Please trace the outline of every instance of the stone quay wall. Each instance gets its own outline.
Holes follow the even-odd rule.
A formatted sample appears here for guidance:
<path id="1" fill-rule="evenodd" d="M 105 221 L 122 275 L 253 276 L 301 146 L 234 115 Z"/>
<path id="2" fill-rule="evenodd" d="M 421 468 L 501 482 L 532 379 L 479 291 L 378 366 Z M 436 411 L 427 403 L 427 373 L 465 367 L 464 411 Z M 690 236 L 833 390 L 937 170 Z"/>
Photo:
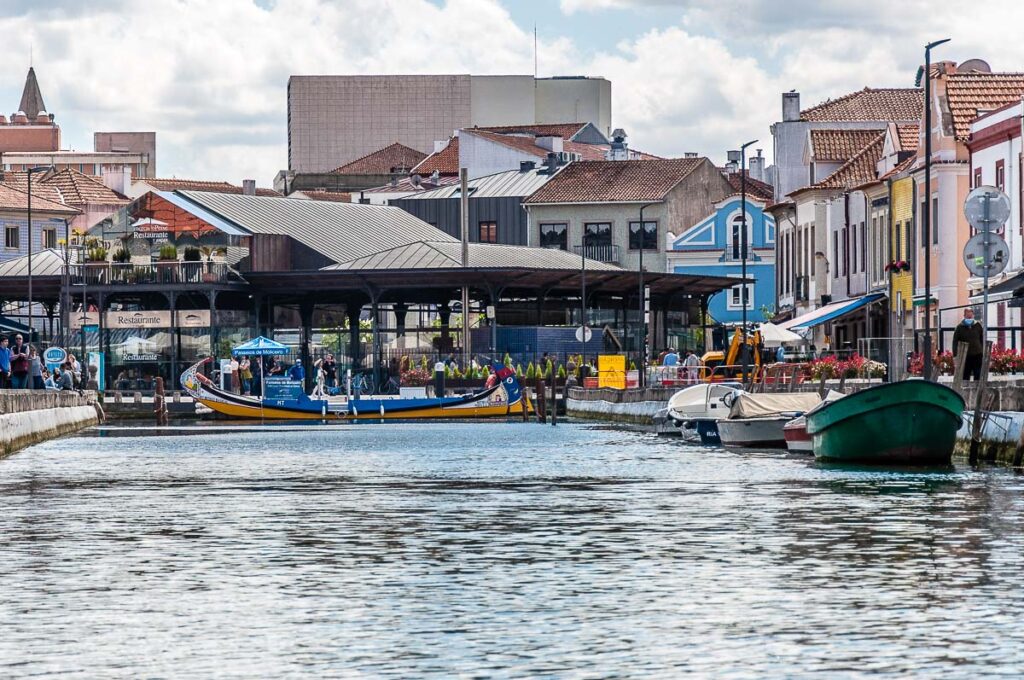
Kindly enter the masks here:
<path id="1" fill-rule="evenodd" d="M 0 390 L 0 457 L 9 455 L 22 448 L 73 432 L 100 422 L 102 418 L 102 411 L 93 393 L 85 393 L 19 390 Z"/>

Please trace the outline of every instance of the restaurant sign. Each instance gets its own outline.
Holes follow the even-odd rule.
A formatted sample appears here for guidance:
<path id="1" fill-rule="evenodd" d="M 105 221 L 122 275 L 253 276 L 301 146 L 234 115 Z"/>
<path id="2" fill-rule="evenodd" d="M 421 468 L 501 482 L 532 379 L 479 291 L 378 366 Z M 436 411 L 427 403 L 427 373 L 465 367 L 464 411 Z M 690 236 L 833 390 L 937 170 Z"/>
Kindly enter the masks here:
<path id="1" fill-rule="evenodd" d="M 209 308 L 202 310 L 178 310 L 176 313 L 176 325 L 180 328 L 209 328 L 211 325 L 211 316 Z"/>
<path id="2" fill-rule="evenodd" d="M 99 326 L 100 317 L 100 313 L 97 311 L 82 312 L 79 311 L 70 313 L 70 327 L 73 329 L 82 329 L 84 325 L 87 329 Z"/>
<path id="3" fill-rule="evenodd" d="M 105 313 L 104 324 L 105 328 L 110 329 L 155 328 L 167 328 L 171 326 L 171 311 L 163 311 L 109 311 Z"/>

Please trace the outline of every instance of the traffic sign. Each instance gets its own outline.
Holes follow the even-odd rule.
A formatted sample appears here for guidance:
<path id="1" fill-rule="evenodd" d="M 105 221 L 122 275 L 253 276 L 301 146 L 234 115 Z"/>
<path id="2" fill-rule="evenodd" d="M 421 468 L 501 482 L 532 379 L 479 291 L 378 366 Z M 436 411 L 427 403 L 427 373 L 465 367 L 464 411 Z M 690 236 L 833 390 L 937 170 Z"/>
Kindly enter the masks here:
<path id="1" fill-rule="evenodd" d="M 575 336 L 577 341 L 582 342 L 589 342 L 592 337 L 592 331 L 590 327 L 586 326 L 576 327 Z"/>
<path id="2" fill-rule="evenodd" d="M 965 246 L 963 253 L 964 262 L 971 274 L 979 277 L 994 276 L 1004 271 L 1009 262 L 1009 250 L 1007 242 L 998 234 L 981 232 L 970 238 Z"/>
<path id="3" fill-rule="evenodd" d="M 979 232 L 986 232 L 993 231 L 1001 234 L 1004 225 L 1010 215 L 1011 208 L 1009 196 L 998 188 L 990 186 L 980 186 L 972 190 L 968 195 L 964 204 L 964 214 L 971 226 Z"/>

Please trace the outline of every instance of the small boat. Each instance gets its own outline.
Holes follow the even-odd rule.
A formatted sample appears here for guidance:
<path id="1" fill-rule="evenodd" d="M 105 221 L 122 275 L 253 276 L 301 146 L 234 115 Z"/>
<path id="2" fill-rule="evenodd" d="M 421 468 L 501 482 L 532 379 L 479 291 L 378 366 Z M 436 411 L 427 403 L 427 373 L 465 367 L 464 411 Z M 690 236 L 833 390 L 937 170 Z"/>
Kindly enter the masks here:
<path id="1" fill-rule="evenodd" d="M 947 464 L 951 461 L 956 436 L 965 406 L 964 400 L 952 388 L 918 378 L 872 387 L 849 395 L 842 399 L 825 405 L 807 415 L 807 432 L 813 437 L 813 451 L 817 459 L 848 462 L 902 465 Z"/>
<path id="2" fill-rule="evenodd" d="M 717 445 L 721 443 L 717 423 L 728 416 L 729 407 L 724 401 L 743 388 L 739 382 L 725 382 L 723 383 L 705 383 L 688 387 L 676 392 L 670 399 L 667 406 L 667 417 L 681 428 L 695 431 L 700 438 L 702 444 Z"/>
<path id="3" fill-rule="evenodd" d="M 788 422 L 817 406 L 822 401 L 817 393 L 781 393 L 755 394 L 740 392 L 730 400 L 730 412 L 728 418 L 718 422 L 718 430 L 723 444 L 727 446 L 742 447 L 785 447 L 786 443 L 784 428 Z"/>
<path id="4" fill-rule="evenodd" d="M 512 370 L 498 364 L 494 367 L 500 381 L 494 386 L 472 394 L 441 398 L 419 397 L 408 398 L 396 397 L 355 398 L 339 397 L 312 398 L 304 393 L 301 382 L 282 378 L 269 378 L 265 380 L 263 397 L 242 396 L 219 388 L 198 370 L 210 359 L 205 359 L 188 368 L 180 377 L 182 388 L 200 404 L 219 413 L 238 418 L 277 420 L 349 420 L 471 418 L 504 417 L 533 412 L 532 404 L 521 388 Z"/>
<path id="5" fill-rule="evenodd" d="M 784 425 L 783 432 L 787 449 L 794 452 L 799 452 L 812 453 L 813 449 L 812 440 L 806 429 L 806 416 L 802 415 L 788 422 Z"/>

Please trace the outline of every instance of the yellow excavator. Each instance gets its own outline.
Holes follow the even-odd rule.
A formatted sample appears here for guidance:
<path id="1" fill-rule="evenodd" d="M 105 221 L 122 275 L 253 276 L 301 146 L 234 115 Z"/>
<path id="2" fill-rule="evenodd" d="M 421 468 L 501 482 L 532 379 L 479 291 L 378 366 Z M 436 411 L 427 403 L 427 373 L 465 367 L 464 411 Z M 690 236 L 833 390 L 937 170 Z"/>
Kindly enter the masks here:
<path id="1" fill-rule="evenodd" d="M 740 352 L 743 342 L 743 333 L 738 326 L 734 332 L 727 352 L 717 351 L 706 352 L 701 358 L 703 366 L 703 380 L 707 382 L 718 382 L 726 380 L 733 380 L 741 376 L 742 370 L 740 366 L 741 358 Z M 746 342 L 749 348 L 750 366 L 750 372 L 756 374 L 761 365 L 760 347 L 762 340 L 760 332 L 756 330 L 746 332 Z M 720 370 L 714 370 L 720 366 L 728 366 Z"/>

